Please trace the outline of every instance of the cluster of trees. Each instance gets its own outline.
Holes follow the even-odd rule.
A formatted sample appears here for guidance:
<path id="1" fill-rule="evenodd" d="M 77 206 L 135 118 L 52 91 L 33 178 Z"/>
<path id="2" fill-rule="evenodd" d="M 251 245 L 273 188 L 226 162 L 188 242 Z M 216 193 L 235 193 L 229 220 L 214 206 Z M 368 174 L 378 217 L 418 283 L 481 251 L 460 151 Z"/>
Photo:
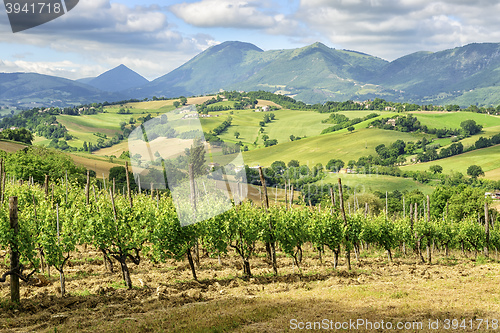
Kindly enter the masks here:
<path id="1" fill-rule="evenodd" d="M 22 128 L 18 129 L 4 129 L 4 130 L 0 132 L 0 139 L 10 140 L 25 143 L 31 145 L 33 139 L 33 135 L 30 131 L 25 128 Z"/>
<path id="2" fill-rule="evenodd" d="M 430 105 L 422 106 L 415 104 L 406 103 L 390 102 L 380 98 L 375 98 L 373 101 L 369 100 L 362 102 L 357 102 L 350 100 L 342 102 L 329 101 L 322 104 L 315 104 L 311 107 L 322 113 L 326 113 L 339 111 L 358 110 L 384 110 L 387 108 L 391 108 L 392 111 L 399 112 L 409 111 L 426 110 L 433 110 L 440 107 Z"/>
<path id="3" fill-rule="evenodd" d="M 84 141 L 81 150 L 90 153 L 98 149 L 110 147 L 121 142 L 124 138 L 122 134 L 117 134 L 114 136 L 106 141 L 102 138 L 97 139 L 97 143 L 88 142 Z M 58 147 L 57 148 L 64 150 L 64 148 Z M 71 149 L 71 146 L 67 148 Z"/>
<path id="4" fill-rule="evenodd" d="M 226 131 L 229 126 L 231 126 L 232 121 L 232 117 L 230 116 L 228 116 L 228 118 L 218 126 L 212 130 L 210 132 L 214 134 L 215 135 L 219 135 L 225 131 Z"/>
<path id="5" fill-rule="evenodd" d="M 87 170 L 82 166 L 77 166 L 69 155 L 56 150 L 38 146 L 30 146 L 16 152 L 10 153 L 0 150 L 0 158 L 4 159 L 5 171 L 17 179 L 21 179 L 27 181 L 32 177 L 35 182 L 43 183 L 45 179 L 46 174 L 52 179 L 60 179 L 65 177 L 67 172 L 69 177 L 81 184 L 85 181 Z M 91 169 L 91 173 L 95 176 L 95 172 Z"/>
<path id="6" fill-rule="evenodd" d="M 461 154 L 465 151 L 462 143 L 458 142 L 459 143 L 452 143 L 448 148 L 443 148 L 438 152 L 435 147 L 426 148 L 424 152 L 419 152 L 416 157 L 416 161 L 421 162 L 426 162 Z"/>
<path id="7" fill-rule="evenodd" d="M 263 173 L 267 186 L 284 188 L 289 182 L 295 189 L 300 190 L 306 185 L 314 183 L 326 177 L 321 162 L 310 168 L 306 165 L 300 165 L 299 161 L 295 160 L 291 160 L 287 165 L 282 161 L 276 161 L 272 163 L 270 167 L 263 168 Z M 239 171 L 236 175 L 236 179 L 242 180 L 242 174 L 246 174 L 247 183 L 255 185 L 260 185 L 260 177 L 258 169 L 249 167 L 245 164 L 245 168 Z"/>
<path id="8" fill-rule="evenodd" d="M 395 124 L 388 122 L 391 118 L 383 118 L 372 121 L 368 126 L 372 126 L 383 129 L 390 130 L 394 130 L 404 132 L 420 132 L 430 134 L 435 134 L 439 138 L 447 137 L 455 135 L 459 135 L 461 132 L 457 129 L 452 129 L 442 128 L 438 129 L 434 128 L 430 128 L 425 125 L 421 125 L 420 121 L 414 116 L 410 114 L 403 116 L 398 116 L 394 118 Z"/>
<path id="9" fill-rule="evenodd" d="M 121 107 L 117 113 L 118 114 L 132 114 L 132 112 L 127 108 Z"/>
<path id="10" fill-rule="evenodd" d="M 187 98 L 183 96 L 182 95 L 179 99 L 179 101 L 174 101 L 173 104 L 174 107 L 177 108 L 181 106 L 183 106 L 187 104 Z"/>
<path id="11" fill-rule="evenodd" d="M 3 118 L 0 122 L 0 128 L 7 129 L 14 127 L 19 128 L 24 128 L 48 139 L 54 139 L 65 138 L 67 130 L 64 126 L 58 123 L 56 117 L 60 112 L 62 110 L 55 108 L 51 108 L 46 111 L 39 108 L 33 108 L 33 109 L 22 111 L 22 112 L 11 117 Z"/>
<path id="12" fill-rule="evenodd" d="M 351 132 L 354 130 L 353 124 L 354 125 L 364 121 L 374 118 L 379 115 L 375 113 L 372 113 L 362 118 L 355 118 L 350 120 L 348 117 L 342 114 L 332 113 L 328 119 L 321 121 L 324 123 L 335 123 L 336 125 L 327 128 L 322 131 L 321 134 L 329 133 L 340 130 L 346 128 Z"/>
<path id="13" fill-rule="evenodd" d="M 490 138 L 487 138 L 481 137 L 475 142 L 474 147 L 477 149 L 485 148 L 491 146 L 495 145 L 500 144 L 500 134 L 496 134 Z"/>
<path id="14" fill-rule="evenodd" d="M 267 113 L 263 115 L 263 120 L 259 122 L 259 126 L 261 127 L 265 127 L 266 124 L 271 122 L 271 121 L 275 120 L 275 114 L 273 113 Z"/>

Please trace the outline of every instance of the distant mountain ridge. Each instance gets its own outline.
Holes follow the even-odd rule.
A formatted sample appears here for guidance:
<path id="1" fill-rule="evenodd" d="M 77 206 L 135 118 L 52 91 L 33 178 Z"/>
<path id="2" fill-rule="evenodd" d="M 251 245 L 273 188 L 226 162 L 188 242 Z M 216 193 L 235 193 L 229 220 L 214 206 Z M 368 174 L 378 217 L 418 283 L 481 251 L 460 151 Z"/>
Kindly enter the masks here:
<path id="1" fill-rule="evenodd" d="M 34 73 L 0 73 L 0 105 L 28 107 L 39 106 L 63 106 L 83 104 L 93 101 L 119 100 L 124 98 L 120 94 L 105 92 L 85 84 L 64 78 Z"/>
<path id="2" fill-rule="evenodd" d="M 91 86 L 98 89 L 109 92 L 117 92 L 125 90 L 142 86 L 150 82 L 149 80 L 122 64 L 102 74 L 86 83 Z"/>
<path id="3" fill-rule="evenodd" d="M 360 52 L 330 48 L 320 42 L 296 49 L 264 51 L 253 44 L 235 41 L 229 41 L 208 48 L 178 68 L 150 82 L 139 74 L 122 65 L 106 72 L 95 78 L 89 78 L 73 81 L 36 74 L 18 73 L 16 79 L 10 74 L 0 73 L 0 105 L 7 103 L 14 104 L 32 99 L 45 104 L 49 100 L 69 104 L 81 101 L 91 102 L 114 101 L 133 98 L 169 97 L 190 96 L 215 93 L 221 90 L 265 90 L 288 95 L 308 103 L 319 103 L 329 100 L 344 101 L 349 99 L 360 100 L 383 98 L 387 100 L 423 104 L 496 105 L 500 103 L 500 43 L 477 43 L 438 52 L 418 52 L 404 56 L 391 62 Z"/>

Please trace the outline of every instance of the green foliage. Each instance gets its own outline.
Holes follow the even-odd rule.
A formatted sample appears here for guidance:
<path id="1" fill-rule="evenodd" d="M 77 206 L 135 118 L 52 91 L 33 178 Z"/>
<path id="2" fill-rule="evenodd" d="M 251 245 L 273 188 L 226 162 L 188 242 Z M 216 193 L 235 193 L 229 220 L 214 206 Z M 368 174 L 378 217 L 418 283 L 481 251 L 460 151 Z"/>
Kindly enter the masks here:
<path id="1" fill-rule="evenodd" d="M 69 176 L 74 177 L 82 182 L 86 174 L 86 169 L 80 166 L 76 166 L 70 156 L 52 149 L 35 146 L 31 146 L 13 153 L 5 154 L 6 166 L 7 173 L 13 175 L 18 179 L 28 180 L 30 176 L 37 182 L 43 182 L 46 174 L 52 179 L 59 179 L 65 176 L 66 170 Z"/>
<path id="2" fill-rule="evenodd" d="M 467 121 L 463 121 L 460 125 L 463 131 L 464 135 L 469 136 L 479 133 L 482 130 L 483 126 L 479 124 L 475 124 L 477 123 L 473 120 L 465 120 Z"/>
<path id="3" fill-rule="evenodd" d="M 484 173 L 481 167 L 477 165 L 471 165 L 467 170 L 467 174 L 474 179 L 478 178 L 480 176 L 484 176 Z"/>

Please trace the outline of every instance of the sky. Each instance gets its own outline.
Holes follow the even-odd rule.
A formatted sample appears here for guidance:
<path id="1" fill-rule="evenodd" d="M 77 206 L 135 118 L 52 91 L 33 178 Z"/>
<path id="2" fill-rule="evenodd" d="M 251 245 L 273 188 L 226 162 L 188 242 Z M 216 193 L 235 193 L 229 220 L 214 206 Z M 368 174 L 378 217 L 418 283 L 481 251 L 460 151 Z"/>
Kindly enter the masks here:
<path id="1" fill-rule="evenodd" d="M 438 51 L 478 42 L 500 42 L 500 2 L 496 0 L 449 0 L 437 1 L 415 0 L 199 0 L 177 1 L 145 0 L 80 0 L 78 5 L 65 15 L 43 25 L 17 33 L 12 33 L 5 7 L 0 4 L 0 72 L 32 72 L 74 79 L 94 77 L 122 63 L 150 80 L 170 72 L 209 47 L 225 41 L 235 40 L 252 43 L 264 50 L 287 49 L 303 47 L 319 41 L 333 48 L 359 51 L 391 61 L 417 51 Z"/>

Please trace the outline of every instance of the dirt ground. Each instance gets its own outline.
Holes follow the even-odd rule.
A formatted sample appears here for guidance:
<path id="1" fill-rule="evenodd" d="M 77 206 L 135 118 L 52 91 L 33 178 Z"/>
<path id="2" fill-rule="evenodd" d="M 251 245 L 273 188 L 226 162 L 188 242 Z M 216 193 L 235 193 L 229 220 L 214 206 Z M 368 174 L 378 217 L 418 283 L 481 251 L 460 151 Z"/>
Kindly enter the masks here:
<path id="1" fill-rule="evenodd" d="M 39 274 L 38 286 L 21 284 L 21 305 L 14 305 L 9 302 L 9 282 L 0 284 L 0 332 L 264 332 L 341 330 L 346 331 L 387 331 L 431 332 L 451 331 L 454 324 L 461 332 L 477 332 L 490 331 L 500 326 L 500 267 L 495 252 L 488 258 L 471 254 L 466 259 L 459 252 L 448 258 L 435 252 L 432 265 L 421 263 L 414 254 L 395 253 L 394 263 L 388 263 L 383 251 L 371 250 L 362 252 L 358 261 L 352 253 L 353 270 L 347 271 L 343 257 L 338 268 L 333 268 L 333 259 L 328 252 L 320 264 L 317 253 L 307 246 L 302 264 L 302 275 L 292 264 L 292 259 L 278 254 L 279 275 L 274 277 L 261 247 L 258 256 L 251 259 L 253 278 L 243 278 L 241 260 L 232 254 L 222 256 L 220 265 L 217 258 L 202 257 L 197 271 L 199 282 L 193 281 L 187 261 L 156 264 L 144 260 L 137 266 L 130 264 L 134 289 L 125 289 L 117 262 L 114 274 L 106 270 L 100 254 L 90 249 L 74 253 L 66 271 L 68 295 L 61 298 L 59 294 L 59 274 L 52 268 L 50 276 Z M 0 269 L 6 272 L 5 262 Z"/>

